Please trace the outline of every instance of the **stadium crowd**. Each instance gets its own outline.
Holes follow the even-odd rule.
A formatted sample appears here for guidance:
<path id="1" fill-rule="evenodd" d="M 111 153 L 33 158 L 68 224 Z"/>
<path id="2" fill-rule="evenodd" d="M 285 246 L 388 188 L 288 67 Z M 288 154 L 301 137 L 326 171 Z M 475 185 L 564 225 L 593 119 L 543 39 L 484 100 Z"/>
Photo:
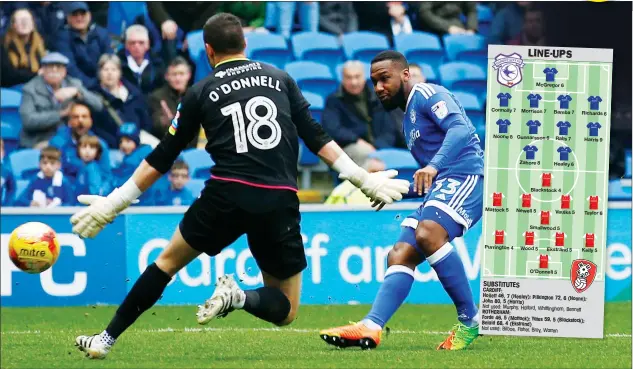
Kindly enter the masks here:
<path id="1" fill-rule="evenodd" d="M 486 44 L 547 45 L 540 8 L 531 3 L 393 2 L 178 2 L 4 2 L 0 10 L 2 111 L 2 205 L 46 207 L 75 205 L 76 194 L 106 194 L 128 177 L 168 130 L 181 97 L 191 85 L 211 71 L 199 45 L 195 43 L 207 18 L 218 12 L 231 12 L 240 18 L 249 39 L 250 57 L 275 64 L 295 77 L 325 129 L 353 159 L 370 170 L 382 170 L 386 165 L 378 152 L 393 149 L 407 149 L 400 127 L 403 111 L 386 112 L 376 98 L 368 74 L 367 62 L 377 50 L 350 51 L 350 44 L 365 34 L 384 41 L 375 46 L 408 50 L 413 72 L 423 80 L 450 85 L 455 71 L 465 71 L 470 79 L 481 83 L 478 87 L 456 91 L 483 139 L 486 67 Z M 197 195 L 212 163 L 201 154 L 206 141 L 202 131 L 161 183 L 141 197 L 141 205 L 189 205 Z M 301 36 L 315 37 L 318 32 L 324 45 L 334 42 L 327 50 L 307 50 Z M 318 165 L 303 148 L 299 164 L 308 169 Z M 271 42 L 268 55 L 265 48 L 256 55 L 257 40 Z M 337 204 L 336 193 L 345 193 L 345 183 L 327 201 Z M 624 159 L 616 155 L 611 164 L 618 166 Z M 413 48 L 423 39 L 425 47 Z M 281 38 L 282 46 L 273 43 Z M 307 70 L 313 75 L 301 75 Z"/>

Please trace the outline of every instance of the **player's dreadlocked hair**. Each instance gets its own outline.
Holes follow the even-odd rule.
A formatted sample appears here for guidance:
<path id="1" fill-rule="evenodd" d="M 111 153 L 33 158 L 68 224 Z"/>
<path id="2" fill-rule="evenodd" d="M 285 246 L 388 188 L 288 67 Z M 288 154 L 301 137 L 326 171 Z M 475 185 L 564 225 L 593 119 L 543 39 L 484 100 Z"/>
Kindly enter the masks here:
<path id="1" fill-rule="evenodd" d="M 229 13 L 218 13 L 208 19 L 203 28 L 203 36 L 205 44 L 209 44 L 216 53 L 225 54 L 234 54 L 242 52 L 245 48 L 245 41 L 241 22 L 239 18 Z"/>
<path id="2" fill-rule="evenodd" d="M 404 69 L 408 68 L 408 61 L 402 53 L 392 50 L 386 50 L 381 52 L 372 59 L 371 64 L 373 64 L 382 61 L 389 60 L 400 64 L 403 70 Z"/>

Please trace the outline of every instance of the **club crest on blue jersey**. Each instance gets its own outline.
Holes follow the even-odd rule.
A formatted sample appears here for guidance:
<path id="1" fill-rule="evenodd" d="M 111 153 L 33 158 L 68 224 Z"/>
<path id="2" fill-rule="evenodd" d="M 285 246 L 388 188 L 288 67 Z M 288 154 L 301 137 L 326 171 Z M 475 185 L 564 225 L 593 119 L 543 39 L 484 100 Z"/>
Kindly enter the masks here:
<path id="1" fill-rule="evenodd" d="M 172 119 L 171 124 L 168 131 L 171 135 L 175 135 L 176 132 L 178 127 L 178 120 L 180 116 L 180 112 L 181 104 L 180 102 L 177 107 L 177 111 L 175 117 Z"/>
<path id="2" fill-rule="evenodd" d="M 415 124 L 416 120 L 416 117 L 415 110 L 411 110 L 410 117 L 410 119 L 411 123 Z"/>
<path id="3" fill-rule="evenodd" d="M 502 85 L 509 87 L 516 85 L 522 81 L 522 70 L 525 65 L 521 55 L 514 53 L 510 55 L 500 54 L 496 56 L 493 65 L 493 69 L 497 71 L 497 81 Z"/>

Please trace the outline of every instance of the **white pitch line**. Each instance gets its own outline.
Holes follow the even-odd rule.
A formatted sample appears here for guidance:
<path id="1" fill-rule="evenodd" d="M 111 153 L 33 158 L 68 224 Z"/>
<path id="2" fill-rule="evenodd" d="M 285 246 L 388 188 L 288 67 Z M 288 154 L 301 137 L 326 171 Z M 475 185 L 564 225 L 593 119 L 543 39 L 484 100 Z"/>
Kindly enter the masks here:
<path id="1" fill-rule="evenodd" d="M 167 328 L 151 329 L 134 329 L 127 331 L 131 333 L 170 333 L 179 332 L 190 333 L 213 332 L 278 332 L 282 333 L 287 332 L 293 333 L 310 334 L 319 333 L 319 329 L 304 329 L 282 328 L 211 328 L 207 327 L 201 328 L 192 328 L 176 329 L 168 327 Z M 450 333 L 449 331 L 405 330 L 397 330 L 391 329 L 389 333 L 398 334 L 429 335 L 445 335 Z M 33 335 L 57 333 L 64 333 L 64 331 L 53 331 L 27 330 L 25 331 L 12 331 L 0 332 L 4 335 Z M 604 335 L 607 337 L 622 338 L 631 338 L 632 334 L 618 333 Z M 68 333 L 74 333 L 79 329 L 67 332 Z"/>

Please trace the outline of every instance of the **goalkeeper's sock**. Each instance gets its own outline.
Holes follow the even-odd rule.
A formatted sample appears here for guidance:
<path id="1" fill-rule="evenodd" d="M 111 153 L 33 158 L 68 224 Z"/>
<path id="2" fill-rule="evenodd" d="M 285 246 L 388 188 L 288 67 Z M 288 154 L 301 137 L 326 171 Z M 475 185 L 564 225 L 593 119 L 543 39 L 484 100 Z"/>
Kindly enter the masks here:
<path id="1" fill-rule="evenodd" d="M 478 310 L 475 304 L 469 282 L 461 259 L 450 243 L 446 243 L 441 248 L 431 255 L 427 257 L 429 263 L 435 271 L 441 283 L 456 307 L 459 321 L 469 327 L 473 327 L 478 325 Z"/>
<path id="2" fill-rule="evenodd" d="M 115 315 L 106 329 L 107 334 L 115 341 L 128 327 L 132 325 L 139 316 L 157 302 L 172 277 L 163 271 L 153 262 L 143 273 L 136 282 L 118 309 Z"/>
<path id="3" fill-rule="evenodd" d="M 291 304 L 287 297 L 280 289 L 271 287 L 262 287 L 257 289 L 244 291 L 245 295 L 245 298 L 242 309 L 251 314 L 263 320 L 276 324 L 283 322 L 289 315 L 291 308 Z"/>
<path id="4" fill-rule="evenodd" d="M 386 270 L 384 281 L 380 288 L 369 313 L 362 321 L 369 329 L 381 329 L 402 304 L 410 292 L 414 279 L 414 271 L 404 265 L 392 265 Z"/>

